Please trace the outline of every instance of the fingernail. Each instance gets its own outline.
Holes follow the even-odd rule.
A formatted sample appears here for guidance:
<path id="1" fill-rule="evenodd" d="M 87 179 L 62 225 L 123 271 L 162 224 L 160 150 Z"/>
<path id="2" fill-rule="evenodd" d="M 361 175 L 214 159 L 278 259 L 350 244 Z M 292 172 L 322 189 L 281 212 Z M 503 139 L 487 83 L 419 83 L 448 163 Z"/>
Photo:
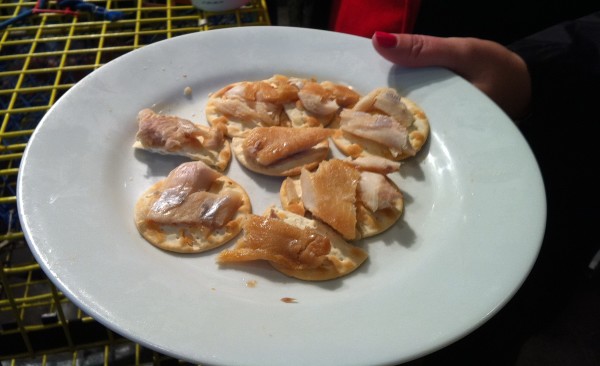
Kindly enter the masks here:
<path id="1" fill-rule="evenodd" d="M 395 35 L 389 33 L 378 31 L 375 34 L 375 38 L 377 42 L 381 47 L 388 48 L 392 48 L 396 46 L 397 44 L 397 39 Z"/>

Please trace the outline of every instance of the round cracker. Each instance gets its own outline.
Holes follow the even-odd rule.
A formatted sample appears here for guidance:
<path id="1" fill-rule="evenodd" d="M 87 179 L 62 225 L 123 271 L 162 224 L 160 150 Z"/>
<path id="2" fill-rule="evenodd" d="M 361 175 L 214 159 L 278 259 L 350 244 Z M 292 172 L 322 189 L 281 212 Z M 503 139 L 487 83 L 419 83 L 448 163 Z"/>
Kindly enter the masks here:
<path id="1" fill-rule="evenodd" d="M 302 201 L 300 179 L 297 177 L 288 177 L 284 179 L 281 185 L 279 193 L 280 202 L 283 208 L 287 211 L 289 211 L 301 216 L 306 216 L 306 210 Z"/>
<path id="2" fill-rule="evenodd" d="M 224 126 L 229 137 L 241 136 L 246 131 L 255 127 L 263 126 L 269 127 L 260 123 L 240 120 L 231 116 L 227 116 L 220 112 L 216 106 L 216 101 L 222 98 L 230 90 L 243 83 L 256 82 L 264 82 L 276 84 L 283 83 L 294 86 L 300 90 L 305 82 L 316 82 L 316 80 L 293 77 L 289 77 L 281 75 L 275 75 L 268 79 L 252 81 L 243 81 L 232 83 L 211 94 L 205 107 L 205 112 L 207 120 L 212 126 Z M 324 115 L 318 115 L 307 110 L 299 99 L 280 101 L 274 103 L 282 107 L 280 114 L 277 119 L 280 126 L 300 128 L 307 127 L 326 127 L 337 118 L 339 111 Z M 342 84 L 334 83 L 330 81 L 325 81 L 318 84 L 329 92 L 341 109 L 353 106 L 361 96 L 351 88 Z"/>
<path id="3" fill-rule="evenodd" d="M 378 211 L 373 212 L 367 208 L 360 202 L 357 205 L 357 219 L 358 231 L 363 239 L 374 236 L 386 231 L 391 227 L 399 220 L 403 213 L 404 207 L 404 199 L 402 198 L 401 200 L 397 201 L 393 207 L 386 208 L 377 210 Z"/>
<path id="4" fill-rule="evenodd" d="M 225 127 L 229 137 L 238 136 L 247 130 L 258 126 L 258 124 L 243 121 L 239 121 L 225 116 L 219 112 L 215 104 L 215 101 L 223 97 L 226 92 L 232 88 L 245 82 L 237 82 L 228 85 L 213 93 L 209 97 L 205 107 L 205 115 L 208 123 L 214 127 Z"/>
<path id="5" fill-rule="evenodd" d="M 225 127 L 228 136 L 231 137 L 241 136 L 245 132 L 256 127 L 267 127 L 270 125 L 257 122 L 237 119 L 232 116 L 227 116 L 219 111 L 215 103 L 222 98 L 229 90 L 237 86 L 245 83 L 260 82 L 270 82 L 278 79 L 275 75 L 272 78 L 264 80 L 235 82 L 230 84 L 211 94 L 209 97 L 205 107 L 205 115 L 209 124 L 214 127 Z M 288 116 L 283 107 L 284 103 L 277 103 L 273 102 L 274 105 L 279 105 L 280 107 L 279 115 L 274 119 L 280 121 L 275 125 L 286 126 L 291 126 Z"/>
<path id="6" fill-rule="evenodd" d="M 142 236 L 149 242 L 159 248 L 169 251 L 181 253 L 200 253 L 221 246 L 235 237 L 241 230 L 245 217 L 252 211 L 250 198 L 242 186 L 222 174 L 212 185 L 208 191 L 212 193 L 225 193 L 232 190 L 241 196 L 242 204 L 231 221 L 220 228 L 212 230 L 202 225 L 195 225 L 159 224 L 146 218 L 152 206 L 160 197 L 163 191 L 164 179 L 154 184 L 141 195 L 135 206 L 135 225 Z"/>
<path id="7" fill-rule="evenodd" d="M 330 253 L 326 255 L 326 259 L 322 265 L 316 268 L 299 270 L 287 268 L 276 263 L 270 262 L 271 266 L 285 275 L 303 280 L 312 281 L 323 281 L 338 278 L 347 275 L 355 270 L 366 260 L 368 256 L 367 252 L 360 248 L 350 244 L 331 228 L 317 220 L 310 219 L 272 206 L 265 215 L 276 215 L 285 222 L 291 225 L 302 228 L 310 228 L 315 230 L 329 239 L 331 246 Z"/>
<path id="8" fill-rule="evenodd" d="M 404 201 L 402 191 L 389 177 L 384 175 L 385 179 L 395 188 L 402 198 L 396 201 L 394 206 L 386 208 L 380 209 L 374 212 L 368 209 L 360 200 L 357 195 L 356 213 L 357 212 L 357 239 L 371 237 L 379 234 L 387 230 L 397 222 L 403 214 L 404 210 Z M 287 177 L 282 183 L 280 189 L 279 196 L 281 204 L 284 210 L 307 217 L 311 215 L 304 207 L 302 200 L 302 191 L 299 177 Z"/>
<path id="9" fill-rule="evenodd" d="M 360 137 L 339 129 L 339 117 L 329 128 L 337 128 L 336 132 L 333 134 L 332 139 L 337 148 L 343 153 L 348 156 L 354 157 L 374 155 L 397 161 L 405 160 L 415 155 L 408 153 L 401 153 L 397 155 L 392 154 L 389 148 L 383 144 Z M 409 112 L 413 115 L 414 119 L 413 123 L 408 128 L 408 141 L 417 154 L 424 146 L 430 134 L 430 126 L 428 118 L 424 111 L 418 104 L 406 97 L 401 97 L 401 101 L 405 104 Z"/>

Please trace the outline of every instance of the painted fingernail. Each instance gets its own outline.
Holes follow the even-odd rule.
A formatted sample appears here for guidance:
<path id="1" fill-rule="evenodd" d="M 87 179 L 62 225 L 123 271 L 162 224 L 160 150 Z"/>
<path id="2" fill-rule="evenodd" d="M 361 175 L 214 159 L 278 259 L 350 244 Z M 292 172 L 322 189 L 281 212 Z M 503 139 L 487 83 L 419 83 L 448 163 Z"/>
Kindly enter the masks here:
<path id="1" fill-rule="evenodd" d="M 377 31 L 375 34 L 375 38 L 377 42 L 381 47 L 388 48 L 392 48 L 396 46 L 397 44 L 397 39 L 395 35 L 389 33 Z"/>

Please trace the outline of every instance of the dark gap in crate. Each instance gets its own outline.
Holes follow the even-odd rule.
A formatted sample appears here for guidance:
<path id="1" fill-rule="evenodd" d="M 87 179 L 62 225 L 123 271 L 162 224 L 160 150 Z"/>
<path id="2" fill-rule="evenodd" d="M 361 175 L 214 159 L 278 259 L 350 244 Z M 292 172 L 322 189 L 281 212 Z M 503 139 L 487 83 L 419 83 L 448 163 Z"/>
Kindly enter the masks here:
<path id="1" fill-rule="evenodd" d="M 171 16 L 174 21 L 180 21 L 176 18 L 181 17 L 191 17 L 198 18 L 199 12 L 197 9 L 193 8 L 176 8 L 171 11 Z M 197 23 L 197 18 L 196 20 L 196 25 Z"/>
<path id="2" fill-rule="evenodd" d="M 16 204 L 12 203 L 5 203 L 0 205 L 0 233 L 4 234 L 7 233 L 21 232 L 21 226 L 18 217 L 17 209 Z M 14 192 L 15 190 L 13 186 L 9 192 Z"/>
<path id="3" fill-rule="evenodd" d="M 65 50 L 66 42 L 63 40 L 52 40 L 46 39 L 42 37 L 37 43 L 35 48 L 35 52 L 31 58 L 29 68 L 32 69 L 50 67 L 57 67 L 60 63 L 61 52 Z M 50 55 L 46 53 L 55 53 Z"/>
<path id="4" fill-rule="evenodd" d="M 14 169 L 19 167 L 21 156 L 19 153 L 23 150 L 23 146 L 20 147 L 22 148 L 17 151 L 11 151 L 11 149 L 7 149 L 5 150 L 0 148 L 1 152 L 0 153 L 0 169 Z M 16 179 L 0 179 L 0 187 L 5 188 L 9 183 L 12 187 L 12 183 L 16 182 Z M 2 145 L 6 146 L 12 144 L 14 139 L 3 138 L 3 143 Z M 1 174 L 0 178 L 6 178 L 11 177 L 15 174 Z M 15 154 L 10 156 L 3 156 L 8 154 Z M 0 192 L 1 193 L 5 192 Z"/>
<path id="5" fill-rule="evenodd" d="M 16 187 L 16 178 L 15 174 L 7 174 L 2 176 L 2 178 L 11 178 L 9 179 L 2 179 L 0 183 L 0 196 L 3 197 L 10 196 L 14 196 Z M 1 169 L 15 169 L 19 167 L 21 160 L 21 156 L 20 152 L 24 147 L 20 150 L 14 152 L 16 157 L 2 159 L 0 165 Z M 0 156 L 1 157 L 8 152 L 3 152 Z"/>
<path id="6" fill-rule="evenodd" d="M 20 333 L 0 333 L 0 357 L 5 356 L 21 354 L 26 353 L 28 350 L 26 345 Z"/>
<path id="7" fill-rule="evenodd" d="M 56 77 L 56 73 L 57 69 L 56 68 L 52 70 L 39 70 L 35 72 L 25 71 L 21 88 L 48 86 L 54 85 Z"/>
<path id="8" fill-rule="evenodd" d="M 18 329 L 19 326 L 15 318 L 11 318 L 3 317 L 0 321 L 0 328 L 3 332 L 7 332 L 9 331 Z"/>
<path id="9" fill-rule="evenodd" d="M 232 25 L 236 25 L 238 22 L 236 17 L 235 14 L 218 14 L 214 15 L 209 15 L 205 18 L 208 26 L 217 26 Z"/>
<path id="10" fill-rule="evenodd" d="M 131 46 L 134 42 L 134 36 L 131 34 L 120 34 L 116 35 L 114 34 L 110 35 L 109 33 L 110 36 L 105 37 L 103 47 L 107 48 L 110 47 Z M 133 28 L 131 31 L 133 32 Z"/>
<path id="11" fill-rule="evenodd" d="M 148 24 L 148 20 L 161 19 L 160 23 L 164 24 L 164 20 L 167 16 L 167 12 L 164 8 L 164 5 L 157 4 L 156 6 L 152 6 L 142 7 L 141 12 L 141 16 L 144 21 L 144 24 Z M 150 29 L 151 27 L 146 26 L 145 29 Z"/>
<path id="12" fill-rule="evenodd" d="M 31 270 L 31 279 L 35 281 L 39 281 L 47 279 L 46 275 L 45 274 L 41 268 L 36 268 L 38 269 Z"/>
<path id="13" fill-rule="evenodd" d="M 36 295 L 50 295 L 48 287 L 46 287 L 47 292 L 41 293 L 25 292 L 26 287 L 16 286 L 18 287 L 11 287 L 12 293 L 8 295 L 11 296 L 15 299 L 24 300 L 19 303 L 17 311 L 20 319 L 15 319 L 15 313 L 7 313 L 2 316 L 3 320 L 3 329 L 11 324 L 20 320 L 22 325 L 26 327 L 31 326 L 39 326 L 43 324 L 57 324 L 57 321 L 51 321 L 53 299 L 47 296 L 35 298 Z"/>
<path id="14" fill-rule="evenodd" d="M 42 90 L 38 91 L 25 93 L 17 93 L 17 97 L 13 106 L 14 109 L 34 107 L 50 107 L 51 94 L 51 90 Z"/>
<path id="15" fill-rule="evenodd" d="M 91 65 L 95 64 L 96 60 L 96 54 L 95 49 L 97 49 L 99 42 L 99 38 L 95 37 L 80 39 L 73 39 L 69 46 L 69 52 L 66 57 L 65 64 L 66 66 L 73 65 Z"/>
<path id="16" fill-rule="evenodd" d="M 76 83 L 95 70 L 95 66 L 91 64 L 86 64 L 87 67 L 81 69 L 69 70 L 63 70 L 60 82 L 63 84 L 74 84 Z"/>
<path id="17" fill-rule="evenodd" d="M 141 25 L 140 30 L 147 33 L 153 33 L 153 31 L 160 31 L 166 29 L 166 13 L 163 11 L 157 13 L 155 12 L 150 12 L 144 11 L 142 17 L 140 24 Z M 154 17 L 149 15 L 153 13 Z"/>
<path id="18" fill-rule="evenodd" d="M 106 341 L 109 340 L 107 330 L 104 326 L 99 323 L 95 321 L 84 321 L 77 319 L 68 322 L 67 326 L 72 338 L 77 345 L 84 345 L 102 341 Z"/>
<path id="19" fill-rule="evenodd" d="M 3 90 L 8 90 L 13 89 L 16 87 L 19 75 L 15 74 L 11 74 L 7 75 L 0 76 L 0 88 Z M 13 71 L 18 70 L 23 67 L 23 60 L 18 59 L 16 60 L 11 60 L 4 62 L 0 62 L 0 73 Z M 0 108 L 4 110 L 7 109 L 11 98 L 11 94 L 5 93 L 7 94 L 0 94 Z"/>
<path id="20" fill-rule="evenodd" d="M 57 353 L 50 353 L 46 355 L 46 359 L 45 361 L 47 365 L 58 366 L 64 365 L 65 366 L 69 366 L 74 365 L 73 360 L 73 352 L 59 352 Z M 83 365 L 80 363 L 76 363 L 76 365 Z"/>
<path id="21" fill-rule="evenodd" d="M 164 40 L 167 38 L 165 33 L 157 33 L 155 34 L 145 34 L 140 36 L 139 40 L 139 44 L 142 45 L 147 45 L 160 41 Z"/>
<path id="22" fill-rule="evenodd" d="M 144 0 L 142 6 L 143 9 L 146 9 L 154 7 L 162 7 L 166 6 L 166 0 Z M 191 5 L 191 0 L 172 0 L 171 4 L 180 6 L 182 5 L 187 6 Z"/>
<path id="23" fill-rule="evenodd" d="M 10 274 L 5 275 L 5 279 L 10 287 L 11 293 L 14 298 L 23 297 L 25 289 L 25 283 L 31 271 L 23 271 L 21 272 L 17 272 Z M 17 268 L 19 267 L 12 266 L 12 268 Z M 8 265 L 7 267 L 11 268 Z M 11 263 L 6 263 L 9 264 Z"/>
<path id="24" fill-rule="evenodd" d="M 171 357 L 161 355 L 159 358 L 158 364 L 162 366 L 179 366 L 184 365 L 186 364 L 182 363 L 176 359 L 170 358 Z"/>
<path id="25" fill-rule="evenodd" d="M 136 8 L 137 6 L 137 1 L 131 0 L 115 0 L 111 2 L 111 7 L 110 9 L 114 10 L 132 8 Z"/>
<path id="26" fill-rule="evenodd" d="M 48 17 L 46 23 L 49 25 L 57 25 L 61 26 L 68 25 L 72 24 L 75 16 L 70 14 L 64 14 L 66 15 Z M 77 21 L 76 26 L 79 27 L 83 26 L 87 23 L 101 18 L 97 18 L 92 15 L 86 11 L 77 11 Z M 64 34 L 68 32 L 68 27 L 62 27 L 60 33 Z M 50 34 L 55 30 L 51 28 L 47 30 Z"/>
<path id="27" fill-rule="evenodd" d="M 7 288 L 5 289 L 3 288 L 7 297 L 14 299 L 23 298 L 25 294 L 26 287 L 23 285 L 25 282 L 26 271 L 25 273 L 21 273 L 8 277 L 7 282 Z"/>
<path id="28" fill-rule="evenodd" d="M 152 363 L 154 360 L 155 352 L 149 349 L 141 347 L 140 350 L 140 356 L 139 354 L 140 363 Z"/>
<path id="29" fill-rule="evenodd" d="M 14 330 L 18 328 L 18 324 L 16 320 L 13 311 L 8 308 L 5 310 L 0 312 L 0 334 L 3 334 L 3 332 L 7 332 L 11 330 Z M 0 290 L 0 299 L 6 298 L 6 295 Z"/>
<path id="30" fill-rule="evenodd" d="M 171 13 L 172 17 L 178 17 L 183 16 L 188 17 L 190 16 L 197 17 L 199 13 L 199 10 L 193 7 L 189 8 L 174 8 Z"/>
<path id="31" fill-rule="evenodd" d="M 106 51 L 102 52 L 101 57 L 101 63 L 108 63 L 108 62 L 117 58 L 129 52 L 129 50 L 124 50 L 126 51 Z"/>
<path id="32" fill-rule="evenodd" d="M 25 61 L 31 50 L 32 45 L 25 43 L 19 43 L 3 47 L 0 55 L 5 56 L 10 56 L 9 62 L 7 64 L 7 70 L 12 71 L 21 71 L 25 65 Z M 14 41 L 22 41 L 20 38 Z"/>
<path id="33" fill-rule="evenodd" d="M 30 61 L 27 70 L 53 69 L 55 69 L 60 66 L 61 57 L 59 54 L 47 55 L 35 55 L 30 58 Z"/>
<path id="34" fill-rule="evenodd" d="M 22 70 L 25 61 L 25 57 L 19 57 L 15 58 L 11 58 L 0 62 L 0 73 L 14 72 Z M 0 76 L 0 89 L 5 90 L 10 90 L 16 87 L 19 77 L 18 73 L 11 74 Z M 24 52 L 27 52 L 23 46 L 8 46 L 1 49 L 0 56 L 10 56 Z M 11 99 L 11 94 L 7 93 L 5 94 L 0 94 L 0 109 L 7 110 Z"/>
<path id="35" fill-rule="evenodd" d="M 264 14 L 262 12 L 250 11 L 245 12 L 243 11 L 241 12 L 240 13 L 240 21 L 242 25 L 248 23 L 253 23 L 260 22 L 263 15 Z"/>
<path id="36" fill-rule="evenodd" d="M 30 296 L 44 295 L 50 293 L 50 283 L 46 276 L 43 275 L 41 270 L 37 269 L 28 272 L 28 281 L 25 285 L 27 286 L 27 295 Z M 54 301 L 51 298 L 48 300 L 44 300 L 49 303 Z"/>
<path id="37" fill-rule="evenodd" d="M 60 348 L 68 347 L 68 342 L 64 332 L 63 328 L 59 326 L 52 327 L 45 327 L 38 330 L 32 331 L 27 332 L 29 338 L 33 349 L 37 352 L 41 352 L 50 350 Z"/>
<path id="38" fill-rule="evenodd" d="M 0 197 L 10 196 L 14 196 L 13 188 L 16 183 L 16 179 L 15 179 L 14 174 L 8 174 L 4 175 L 0 175 Z M 14 153 L 8 150 L 7 150 L 0 153 L 0 158 L 4 158 L 0 160 L 0 169 L 13 169 L 18 168 L 21 160 L 21 155 L 17 153 L 18 157 L 6 158 L 2 155 Z M 11 142 L 7 139 L 3 139 L 6 144 Z"/>
<path id="39" fill-rule="evenodd" d="M 64 65 L 66 67 L 74 66 L 89 65 L 92 69 L 95 64 L 96 60 L 96 52 L 94 51 L 83 53 L 77 53 L 69 54 L 66 58 Z"/>
<path id="40" fill-rule="evenodd" d="M 4 268 L 14 268 L 32 265 L 36 263 L 32 253 L 24 240 L 21 239 L 12 241 L 8 244 L 0 249 L 0 265 Z M 37 272 L 40 270 L 35 270 L 33 272 Z"/>
<path id="41" fill-rule="evenodd" d="M 200 25 L 198 19 L 176 19 L 173 23 L 173 25 L 174 31 L 178 31 L 180 29 L 186 28 L 199 29 Z M 185 31 L 188 32 L 190 31 Z"/>
<path id="42" fill-rule="evenodd" d="M 55 102 L 59 100 L 68 90 L 68 88 L 59 88 L 61 89 L 57 89 L 56 93 Z M 68 84 L 73 84 L 76 82 L 70 82 Z M 68 83 L 64 83 L 66 84 Z"/>
<path id="43" fill-rule="evenodd" d="M 42 319 L 45 314 L 50 314 L 50 308 L 52 299 L 47 299 L 43 301 L 37 299 L 34 304 L 30 299 L 26 306 L 22 318 L 22 324 L 25 326 L 38 326 L 43 324 Z M 30 298 L 36 295 L 27 294 L 27 298 Z"/>
<path id="44" fill-rule="evenodd" d="M 107 24 L 105 28 L 102 23 L 96 21 L 95 23 L 85 24 L 81 24 L 75 29 L 75 33 L 73 39 L 72 37 L 72 42 L 75 41 L 82 43 L 87 43 L 88 48 L 93 48 L 97 47 L 99 41 L 106 33 L 110 32 L 111 27 L 112 27 L 111 23 Z"/>
<path id="45" fill-rule="evenodd" d="M 93 49 L 98 47 L 98 38 L 94 38 L 92 39 L 74 39 L 71 41 L 69 49 L 72 50 L 86 50 Z"/>
<path id="46" fill-rule="evenodd" d="M 14 6 L 12 7 L 6 6 L 8 7 L 4 7 L 0 8 L 0 15 L 8 17 L 10 17 L 14 15 Z"/>
<path id="47" fill-rule="evenodd" d="M 36 36 L 36 31 L 32 28 L 25 30 L 18 26 L 15 26 L 8 28 L 4 31 L 8 33 L 8 37 L 6 38 L 6 42 L 9 43 L 16 40 L 21 41 L 26 41 L 28 46 L 32 43 Z M 18 47 L 23 47 L 23 44 L 19 44 Z"/>
<path id="48" fill-rule="evenodd" d="M 18 79 L 18 75 L 6 75 L 0 78 L 0 90 L 10 90 L 15 88 L 17 84 Z M 4 111 L 8 110 L 10 102 L 12 97 L 12 93 L 7 93 L 0 94 L 0 110 Z M 0 61 L 0 68 L 2 64 Z"/>
<path id="49" fill-rule="evenodd" d="M 11 113 L 4 132 L 13 132 L 34 129 L 45 114 L 45 111 L 22 112 L 16 113 Z M 29 139 L 30 135 L 24 134 L 20 136 L 13 136 L 9 139 L 4 137 L 2 139 L 2 145 L 7 145 L 19 143 L 26 143 Z M 30 100 L 29 102 L 20 104 L 22 106 L 33 106 Z"/>

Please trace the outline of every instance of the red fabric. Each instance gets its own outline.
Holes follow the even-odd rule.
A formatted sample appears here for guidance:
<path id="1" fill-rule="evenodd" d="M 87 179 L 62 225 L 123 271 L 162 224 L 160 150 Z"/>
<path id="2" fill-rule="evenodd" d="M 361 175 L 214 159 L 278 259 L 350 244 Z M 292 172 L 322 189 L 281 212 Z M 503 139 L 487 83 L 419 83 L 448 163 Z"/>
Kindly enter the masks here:
<path id="1" fill-rule="evenodd" d="M 377 31 L 382 31 L 390 33 L 412 33 L 420 5 L 420 0 L 333 0 L 330 24 L 330 29 L 339 32 L 357 35 L 370 38 Z"/>

